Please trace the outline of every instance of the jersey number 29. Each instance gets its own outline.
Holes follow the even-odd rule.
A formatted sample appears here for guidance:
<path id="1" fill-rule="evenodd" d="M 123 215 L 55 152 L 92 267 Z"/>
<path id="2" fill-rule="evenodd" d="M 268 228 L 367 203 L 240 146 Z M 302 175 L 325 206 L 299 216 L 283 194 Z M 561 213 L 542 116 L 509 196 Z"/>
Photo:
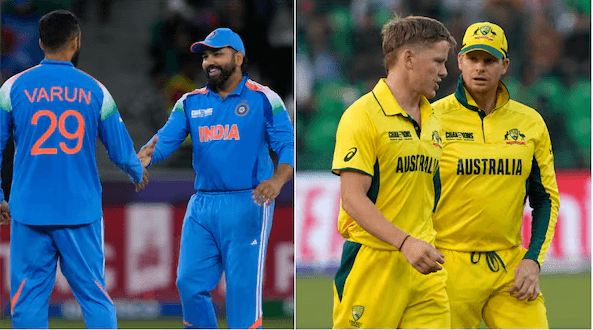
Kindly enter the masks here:
<path id="1" fill-rule="evenodd" d="M 38 110 L 33 116 L 31 120 L 31 125 L 37 125 L 39 118 L 43 116 L 46 116 L 50 118 L 50 124 L 46 132 L 36 141 L 31 150 L 31 155 L 56 154 L 58 151 L 56 147 L 41 147 L 42 144 L 53 134 L 57 126 L 62 136 L 71 140 L 77 139 L 77 145 L 73 148 L 69 148 L 65 142 L 59 142 L 60 149 L 67 154 L 73 154 L 77 153 L 81 150 L 85 128 L 85 122 L 83 116 L 78 112 L 74 110 L 66 110 L 59 118 L 52 112 L 48 110 Z M 76 132 L 72 133 L 68 132 L 65 126 L 66 118 L 70 117 L 71 115 L 77 120 L 78 126 Z"/>

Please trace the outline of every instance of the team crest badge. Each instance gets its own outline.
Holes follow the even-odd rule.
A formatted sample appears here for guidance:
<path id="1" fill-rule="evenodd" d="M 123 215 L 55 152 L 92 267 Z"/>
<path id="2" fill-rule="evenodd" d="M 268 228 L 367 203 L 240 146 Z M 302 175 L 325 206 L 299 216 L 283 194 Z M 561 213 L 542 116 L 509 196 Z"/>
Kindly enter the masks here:
<path id="1" fill-rule="evenodd" d="M 362 316 L 364 312 L 364 307 L 359 305 L 357 305 L 352 307 L 352 314 L 354 321 L 358 321 Z"/>
<path id="2" fill-rule="evenodd" d="M 480 26 L 480 32 L 483 34 L 481 35 L 486 35 L 491 31 L 491 27 L 489 26 L 482 26 L 481 28 Z"/>
<path id="3" fill-rule="evenodd" d="M 517 128 L 514 128 L 510 130 L 505 134 L 505 140 L 507 144 L 525 144 L 524 139 L 525 141 L 525 135 L 520 132 Z"/>
<path id="4" fill-rule="evenodd" d="M 432 134 L 432 139 L 433 145 L 438 147 L 441 148 L 442 148 L 442 140 L 438 131 L 433 131 Z"/>
<path id="5" fill-rule="evenodd" d="M 237 116 L 244 116 L 248 113 L 249 109 L 249 106 L 245 103 L 241 103 L 236 107 L 235 112 Z"/>
<path id="6" fill-rule="evenodd" d="M 215 30 L 211 32 L 205 39 L 210 39 L 214 38 L 217 34 L 217 31 Z"/>

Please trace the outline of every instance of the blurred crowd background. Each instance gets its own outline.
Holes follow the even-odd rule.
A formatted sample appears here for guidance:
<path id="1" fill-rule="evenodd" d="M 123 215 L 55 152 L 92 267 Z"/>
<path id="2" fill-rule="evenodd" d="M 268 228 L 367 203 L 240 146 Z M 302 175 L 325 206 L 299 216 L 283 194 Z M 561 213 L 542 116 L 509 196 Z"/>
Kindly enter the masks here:
<path id="1" fill-rule="evenodd" d="M 330 170 L 337 126 L 342 113 L 355 100 L 372 89 L 380 77 L 385 77 L 381 49 L 381 27 L 397 12 L 400 16 L 419 15 L 435 18 L 443 22 L 458 42 L 458 47 L 449 57 L 447 64 L 448 76 L 441 84 L 434 101 L 453 92 L 460 74 L 456 59 L 466 27 L 480 21 L 492 21 L 504 28 L 509 44 L 510 67 L 503 80 L 512 98 L 534 108 L 542 115 L 548 126 L 555 154 L 556 169 L 589 169 L 591 160 L 591 89 L 590 0 L 297 0 L 297 57 L 296 61 L 297 79 L 296 91 L 297 107 L 297 165 L 299 170 Z"/>
<path id="2" fill-rule="evenodd" d="M 37 22 L 42 15 L 52 10 L 61 8 L 73 11 L 81 19 L 82 41 L 79 68 L 95 77 L 107 87 L 113 96 L 133 140 L 137 151 L 160 128 L 164 125 L 175 102 L 185 93 L 204 86 L 208 82 L 201 66 L 201 55 L 190 53 L 189 48 L 192 43 L 203 39 L 214 29 L 220 27 L 230 27 L 242 37 L 246 48 L 250 78 L 270 87 L 280 95 L 289 109 L 289 113 L 293 114 L 293 71 L 294 67 L 293 50 L 293 0 L 1 0 L 1 83 L 13 75 L 38 64 L 44 57 L 38 45 Z M 160 166 L 153 169 L 191 172 L 191 148 L 188 142 Z M 100 174 L 125 179 L 109 161 L 101 145 L 97 151 Z"/>

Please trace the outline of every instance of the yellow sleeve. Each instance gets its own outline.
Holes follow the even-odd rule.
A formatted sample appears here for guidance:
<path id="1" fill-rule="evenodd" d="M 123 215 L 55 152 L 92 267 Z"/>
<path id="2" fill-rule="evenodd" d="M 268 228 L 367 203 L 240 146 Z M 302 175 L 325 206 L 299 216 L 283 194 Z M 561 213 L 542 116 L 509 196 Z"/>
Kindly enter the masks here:
<path id="1" fill-rule="evenodd" d="M 333 159 L 332 168 L 332 172 L 339 176 L 342 170 L 355 170 L 361 172 L 370 176 L 374 176 L 374 166 L 377 160 L 375 137 L 376 135 L 376 128 L 368 114 L 360 108 L 351 108 L 345 111 L 339 123 L 336 135 L 336 142 Z"/>
<path id="2" fill-rule="evenodd" d="M 550 137 L 546 126 L 542 119 L 543 130 L 541 135 L 536 142 L 532 168 L 530 175 L 527 181 L 527 191 L 530 205 L 533 209 L 532 214 L 533 219 L 532 224 L 531 241 L 529 245 L 529 249 L 524 258 L 535 260 L 541 266 L 544 261 L 555 231 L 559 207 L 559 195 L 554 168 L 554 161 Z"/>

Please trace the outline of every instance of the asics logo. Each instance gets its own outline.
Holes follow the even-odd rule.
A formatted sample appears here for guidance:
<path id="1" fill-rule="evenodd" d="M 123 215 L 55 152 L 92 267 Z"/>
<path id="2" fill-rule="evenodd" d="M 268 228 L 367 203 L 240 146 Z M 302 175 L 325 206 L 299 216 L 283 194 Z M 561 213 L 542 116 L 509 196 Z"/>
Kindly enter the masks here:
<path id="1" fill-rule="evenodd" d="M 348 161 L 352 159 L 357 152 L 357 149 L 358 148 L 354 147 L 350 149 L 349 150 L 345 157 L 344 156 L 344 161 L 348 162 Z"/>

